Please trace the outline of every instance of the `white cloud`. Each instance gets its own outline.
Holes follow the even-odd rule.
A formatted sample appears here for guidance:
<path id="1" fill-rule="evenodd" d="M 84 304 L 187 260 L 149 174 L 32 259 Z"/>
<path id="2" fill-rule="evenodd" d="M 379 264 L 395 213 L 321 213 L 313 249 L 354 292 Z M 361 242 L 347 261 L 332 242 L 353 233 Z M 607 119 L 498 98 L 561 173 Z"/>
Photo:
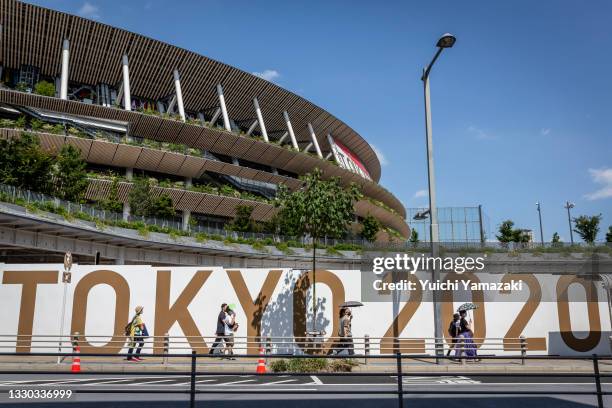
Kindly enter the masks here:
<path id="1" fill-rule="evenodd" d="M 376 146 L 372 144 L 371 145 L 371 146 L 380 162 L 381 166 L 387 166 L 389 163 L 385 156 L 380 149 Z"/>
<path id="2" fill-rule="evenodd" d="M 541 135 L 544 136 L 548 136 L 550 134 L 551 130 L 550 128 L 542 128 L 540 132 Z"/>
<path id="3" fill-rule="evenodd" d="M 415 192 L 414 197 L 415 198 L 421 198 L 429 196 L 427 190 L 419 190 Z"/>
<path id="4" fill-rule="evenodd" d="M 262 72 L 253 72 L 252 74 L 270 82 L 274 82 L 274 80 L 280 77 L 280 73 L 276 70 L 271 69 L 267 69 Z"/>
<path id="5" fill-rule="evenodd" d="M 86 18 L 95 19 L 99 18 L 99 7 L 90 3 L 90 2 L 86 1 L 78 11 L 78 15 L 79 15 Z"/>
<path id="6" fill-rule="evenodd" d="M 596 200 L 601 199 L 608 198 L 612 197 L 612 168 L 603 168 L 601 169 L 588 169 L 591 176 L 593 182 L 599 184 L 603 184 L 603 187 L 596 191 L 585 195 L 588 200 Z"/>
<path id="7" fill-rule="evenodd" d="M 473 125 L 470 125 L 467 129 L 468 132 L 474 135 L 477 139 L 484 140 L 493 140 L 498 138 L 494 135 L 492 135 L 482 129 L 477 127 Z"/>

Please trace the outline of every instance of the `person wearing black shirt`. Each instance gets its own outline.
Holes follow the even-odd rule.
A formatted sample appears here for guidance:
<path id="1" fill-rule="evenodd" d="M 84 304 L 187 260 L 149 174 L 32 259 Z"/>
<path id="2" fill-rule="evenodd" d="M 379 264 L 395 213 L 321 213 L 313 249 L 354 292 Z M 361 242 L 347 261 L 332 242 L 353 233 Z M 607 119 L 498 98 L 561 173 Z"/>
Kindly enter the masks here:
<path id="1" fill-rule="evenodd" d="M 225 325 L 224 321 L 226 317 L 227 304 L 223 303 L 221 306 L 221 310 L 218 316 L 217 323 L 216 331 L 215 333 L 216 337 L 214 342 L 209 351 L 209 354 L 214 354 L 215 350 L 225 341 L 227 342 L 225 335 Z"/>
<path id="2" fill-rule="evenodd" d="M 455 346 L 457 342 L 458 337 L 460 333 L 461 326 L 460 315 L 457 313 L 455 313 L 451 322 L 448 329 L 448 332 L 451 338 L 451 344 L 447 352 L 447 357 L 450 356 L 451 352 Z"/>

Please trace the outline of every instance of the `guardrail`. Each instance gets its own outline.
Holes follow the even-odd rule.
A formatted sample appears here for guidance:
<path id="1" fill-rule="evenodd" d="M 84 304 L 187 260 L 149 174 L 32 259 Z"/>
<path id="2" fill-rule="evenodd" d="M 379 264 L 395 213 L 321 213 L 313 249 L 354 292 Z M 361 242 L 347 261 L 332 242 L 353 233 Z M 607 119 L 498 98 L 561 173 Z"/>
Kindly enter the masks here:
<path id="1" fill-rule="evenodd" d="M 403 408 L 404 396 L 409 394 L 452 395 L 549 395 L 554 392 L 544 390 L 513 390 L 509 391 L 471 390 L 458 389 L 454 390 L 439 390 L 431 391 L 420 389 L 404 391 L 403 384 L 404 371 L 402 366 L 405 359 L 424 358 L 420 355 L 396 353 L 385 355 L 356 355 L 352 358 L 393 359 L 395 363 L 395 371 L 379 372 L 347 372 L 343 373 L 331 372 L 283 372 L 282 375 L 299 376 L 324 376 L 368 377 L 393 376 L 397 378 L 397 387 L 393 389 L 374 389 L 370 390 L 349 388 L 345 391 L 341 390 L 310 389 L 309 393 L 320 394 L 381 395 L 396 395 L 398 399 L 398 407 Z M 200 361 L 216 357 L 208 354 L 199 354 L 194 350 L 189 354 L 148 354 L 147 357 L 190 358 L 190 371 L 147 371 L 147 376 L 189 376 L 189 390 L 178 387 L 146 389 L 112 388 L 78 389 L 73 393 L 90 393 L 119 394 L 134 393 L 145 394 L 149 393 L 162 394 L 190 394 L 190 408 L 194 408 L 197 394 L 222 394 L 228 392 L 227 388 L 197 388 L 196 383 L 198 376 L 221 376 L 244 375 L 244 372 L 229 372 L 199 371 L 197 368 L 198 358 Z M 530 360 L 592 360 L 593 373 L 557 373 L 513 372 L 512 377 L 554 377 L 591 378 L 595 387 L 595 391 L 585 391 L 573 390 L 568 387 L 554 391 L 555 395 L 583 395 L 596 396 L 599 408 L 603 408 L 603 395 L 612 395 L 612 392 L 602 390 L 601 378 L 612 377 L 612 373 L 600 373 L 599 360 L 612 360 L 611 356 L 599 356 L 594 354 L 590 357 L 526 356 L 517 357 L 505 356 L 482 356 L 481 359 L 487 360 L 520 358 Z M 26 357 L 30 356 L 85 357 L 108 357 L 108 354 L 98 353 L 12 353 L 0 352 L 0 356 L 13 356 Z M 250 390 L 241 388 L 231 390 L 232 394 L 304 394 L 304 391 L 297 389 L 264 389 Z M 63 371 L 36 370 L 24 372 L 23 370 L 0 370 L 1 375 L 18 375 L 29 374 L 52 375 L 63 374 Z M 418 372 L 410 371 L 410 376 L 433 377 L 448 375 L 448 372 Z M 89 375 L 102 374 L 123 375 L 128 376 L 134 373 L 123 371 L 93 371 L 86 371 Z M 322 358 L 320 356 L 305 354 L 301 355 L 275 355 L 279 358 L 298 359 Z M 478 372 L 478 377 L 503 377 L 508 373 L 491 372 Z M 236 358 L 259 358 L 259 354 L 235 355 Z M 473 375 L 474 372 L 453 372 L 454 375 L 461 376 Z M 338 355 L 325 356 L 326 359 L 341 359 L 346 358 Z M 257 374 L 263 376 L 276 376 L 282 374 L 274 373 Z M 125 357 L 127 354 L 118 354 L 114 357 Z M 441 359 L 448 357 L 430 357 Z"/>
<path id="2" fill-rule="evenodd" d="M 221 340 L 221 344 L 214 349 L 216 357 L 229 351 L 233 355 L 254 353 L 262 347 L 267 355 L 298 355 L 302 354 L 325 355 L 337 354 L 347 356 L 358 354 L 366 356 L 402 353 L 425 356 L 441 356 L 444 352 L 461 354 L 469 348 L 477 348 L 479 354 L 506 352 L 520 353 L 525 358 L 529 349 L 528 339 L 523 336 L 515 338 L 472 338 L 473 345 L 465 343 L 463 338 L 421 338 L 399 337 L 373 337 L 366 335 L 362 337 L 314 336 L 219 336 L 215 335 L 197 336 L 172 336 L 166 334 L 162 336 L 148 336 L 137 341 L 145 352 L 167 354 L 189 352 L 195 348 L 207 348 Z M 105 355 L 114 354 L 130 347 L 131 339 L 121 334 L 103 335 L 82 335 L 77 332 L 71 335 L 26 335 L 0 334 L 0 351 L 27 351 L 36 350 L 44 352 L 56 349 L 61 353 L 63 349 L 78 346 L 85 350 L 93 351 L 97 348 L 104 348 L 109 351 Z M 232 344 L 230 351 L 227 347 L 228 341 Z"/>

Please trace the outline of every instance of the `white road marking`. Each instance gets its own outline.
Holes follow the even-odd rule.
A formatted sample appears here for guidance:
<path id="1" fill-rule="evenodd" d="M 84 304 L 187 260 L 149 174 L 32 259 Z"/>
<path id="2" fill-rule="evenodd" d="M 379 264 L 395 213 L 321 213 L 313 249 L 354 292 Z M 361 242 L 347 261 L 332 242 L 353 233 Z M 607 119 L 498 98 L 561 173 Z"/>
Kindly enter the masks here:
<path id="1" fill-rule="evenodd" d="M 323 382 L 317 377 L 313 375 L 310 376 L 313 381 L 313 384 L 319 385 L 323 385 Z"/>
<path id="2" fill-rule="evenodd" d="M 298 380 L 296 379 L 285 379 L 287 380 L 282 380 L 266 383 L 262 385 L 271 385 L 285 383 L 296 381 Z"/>
<path id="3" fill-rule="evenodd" d="M 246 379 L 248 380 L 243 380 L 235 381 L 224 383 L 216 384 L 219 385 L 224 385 L 222 386 L 229 385 L 237 384 L 241 383 L 250 382 L 256 381 L 253 379 Z"/>

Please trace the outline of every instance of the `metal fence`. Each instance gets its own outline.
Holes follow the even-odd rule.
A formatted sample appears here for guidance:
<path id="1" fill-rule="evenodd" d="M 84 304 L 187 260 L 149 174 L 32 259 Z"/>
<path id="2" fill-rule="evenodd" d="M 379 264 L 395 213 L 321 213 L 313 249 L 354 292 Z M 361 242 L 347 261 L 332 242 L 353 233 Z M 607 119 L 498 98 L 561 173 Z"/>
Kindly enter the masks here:
<path id="1" fill-rule="evenodd" d="M 129 215 L 126 221 L 123 214 L 104 210 L 92 205 L 75 203 L 44 194 L 0 183 L 0 193 L 6 194 L 13 201 L 22 200 L 27 204 L 42 204 L 47 203 L 54 207 L 52 212 L 64 212 L 70 214 L 76 218 L 88 218 L 101 221 L 120 226 L 122 222 L 141 222 L 146 225 L 181 231 L 183 227 L 182 221 L 177 218 L 160 218 Z M 211 236 L 219 236 L 223 239 L 249 239 L 264 240 L 268 239 L 274 242 L 297 242 L 303 245 L 310 244 L 313 240 L 305 237 L 298 237 L 256 232 L 240 232 L 216 228 L 197 223 L 188 225 L 188 231 L 193 235 L 201 233 Z M 361 239 L 344 239 L 322 238 L 319 242 L 325 245 L 350 244 L 363 246 L 368 242 Z"/>
<path id="2" fill-rule="evenodd" d="M 391 354 L 399 352 L 424 356 L 437 356 L 449 351 L 460 357 L 469 348 L 474 347 L 478 349 L 478 353 L 498 354 L 503 353 L 513 353 L 525 357 L 529 350 L 529 341 L 523 336 L 512 338 L 473 338 L 473 346 L 465 344 L 462 339 L 438 338 L 382 337 L 372 337 L 368 335 L 361 337 L 341 337 L 335 336 L 323 337 L 319 335 L 291 336 L 220 336 L 216 335 L 194 336 L 172 336 L 166 334 L 162 336 L 149 336 L 138 340 L 144 353 L 178 354 L 188 352 L 195 348 L 207 348 L 207 345 L 221 344 L 215 348 L 211 347 L 216 355 L 230 352 L 234 355 L 254 353 L 262 347 L 267 355 L 291 355 L 314 354 L 323 355 L 338 354 L 346 356 L 355 354 L 365 356 Z M 0 334 L 0 351 L 29 350 L 46 352 L 57 349 L 59 353 L 70 347 L 79 345 L 87 350 L 93 350 L 103 347 L 117 352 L 130 347 L 131 339 L 119 334 L 89 335 L 83 336 L 77 332 L 70 335 L 28 335 Z"/>
<path id="3" fill-rule="evenodd" d="M 454 243 L 455 242 L 470 243 L 485 242 L 490 232 L 489 219 L 487 215 L 482 211 L 482 206 L 475 207 L 438 207 L 439 240 L 442 242 Z M 430 222 L 428 208 L 406 208 L 407 215 L 406 219 L 411 229 L 417 232 L 420 241 L 430 241 Z"/>
<path id="4" fill-rule="evenodd" d="M 396 378 L 396 387 L 369 389 L 350 387 L 343 389 L 327 389 L 320 387 L 309 389 L 308 394 L 347 395 L 396 395 L 398 407 L 403 408 L 405 395 L 548 395 L 573 395 L 596 396 L 599 408 L 604 408 L 603 396 L 612 395 L 612 392 L 602 390 L 602 378 L 611 378 L 611 373 L 600 373 L 600 360 L 612 360 L 612 357 L 593 355 L 589 358 L 548 356 L 513 357 L 483 356 L 482 360 L 506 360 L 515 358 L 532 360 L 591 360 L 593 372 L 537 372 L 516 371 L 512 373 L 512 377 L 525 378 L 561 378 L 566 377 L 591 379 L 595 390 L 577 390 L 567 386 L 554 391 L 518 389 L 514 390 L 471 390 L 460 388 L 449 390 L 440 389 L 428 390 L 423 388 L 406 390 L 403 382 L 404 376 L 408 375 L 403 368 L 404 362 L 409 359 L 423 359 L 418 355 L 396 353 L 394 354 L 373 356 L 355 355 L 354 358 L 367 358 L 393 361 L 395 370 L 391 371 L 361 372 L 285 372 L 281 374 L 297 377 L 308 377 L 312 376 L 325 377 L 333 376 L 354 377 L 387 377 L 392 376 Z M 147 371 L 147 376 L 189 376 L 189 386 L 184 388 L 179 386 L 131 389 L 127 387 L 91 388 L 75 388 L 74 393 L 103 394 L 185 394 L 190 395 L 189 408 L 195 408 L 197 394 L 228 394 L 228 387 L 197 387 L 197 381 L 199 376 L 237 376 L 245 374 L 239 371 L 201 371 L 197 364 L 217 357 L 209 354 L 199 354 L 194 350 L 189 354 L 153 354 L 148 357 L 163 357 L 171 359 L 189 359 L 189 370 L 174 371 L 170 372 L 165 370 Z M 293 387 L 288 389 L 274 388 L 260 388 L 251 390 L 246 388 L 231 388 L 231 394 L 264 394 L 287 395 L 305 394 L 303 390 Z M 12 353 L 0 352 L 0 356 L 12 356 L 21 358 L 48 356 L 62 358 L 73 357 L 108 357 L 108 354 L 94 353 Z M 19 370 L 0 370 L 0 375 L 19 375 L 28 374 L 51 375 L 64 375 L 64 371 L 36 370 L 27 371 Z M 122 370 L 107 371 L 103 370 L 88 370 L 86 374 L 93 375 L 100 374 L 124 376 L 128 379 L 133 373 Z M 423 371 L 417 372 L 411 370 L 409 375 L 423 377 L 439 377 L 448 375 L 448 371 Z M 305 359 L 320 358 L 320 356 L 305 354 L 303 355 L 278 355 L 274 357 L 292 359 Z M 505 377 L 508 373 L 488 371 L 478 372 L 478 377 Z M 261 354 L 237 355 L 238 359 L 262 358 Z M 453 371 L 453 375 L 464 376 L 474 375 L 473 371 L 465 371 L 458 372 Z M 344 356 L 334 355 L 324 357 L 328 359 L 344 359 Z M 258 376 L 278 376 L 280 373 L 262 373 Z M 115 358 L 127 357 L 127 354 L 117 354 Z M 448 357 L 437 357 L 442 360 Z M 523 385 L 517 384 L 517 388 Z"/>

